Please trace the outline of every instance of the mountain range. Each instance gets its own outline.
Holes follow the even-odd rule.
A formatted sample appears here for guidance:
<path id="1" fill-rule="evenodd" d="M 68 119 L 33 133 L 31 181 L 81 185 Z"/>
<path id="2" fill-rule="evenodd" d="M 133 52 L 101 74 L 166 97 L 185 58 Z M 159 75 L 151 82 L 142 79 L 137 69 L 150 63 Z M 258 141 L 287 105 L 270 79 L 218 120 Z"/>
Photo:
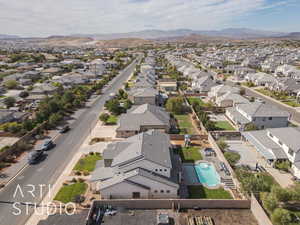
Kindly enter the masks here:
<path id="1" fill-rule="evenodd" d="M 242 28 L 226 28 L 228 29 L 216 30 L 195 30 L 187 29 L 165 30 L 146 30 L 134 32 L 122 33 L 100 34 L 75 34 L 67 36 L 53 36 L 56 37 L 73 37 L 92 38 L 95 40 L 110 40 L 128 38 L 137 38 L 141 39 L 154 40 L 161 39 L 166 40 L 169 38 L 173 40 L 180 37 L 180 38 L 193 35 L 200 35 L 208 37 L 220 37 L 234 39 L 244 39 L 267 38 L 281 38 L 279 37 L 289 38 L 289 37 L 298 39 L 300 37 L 300 33 L 298 32 L 289 33 L 285 32 L 279 32 L 259 30 L 254 29 Z M 14 35 L 0 35 L 0 39 L 4 39 L 21 38 Z"/>

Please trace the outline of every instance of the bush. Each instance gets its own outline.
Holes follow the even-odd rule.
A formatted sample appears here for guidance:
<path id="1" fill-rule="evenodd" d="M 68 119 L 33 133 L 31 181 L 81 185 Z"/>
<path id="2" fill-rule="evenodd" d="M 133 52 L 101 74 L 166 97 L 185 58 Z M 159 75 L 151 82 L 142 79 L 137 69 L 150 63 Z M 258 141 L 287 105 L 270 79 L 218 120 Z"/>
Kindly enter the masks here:
<path id="1" fill-rule="evenodd" d="M 272 222 L 276 225 L 287 225 L 292 222 L 292 218 L 291 214 L 288 210 L 280 208 L 276 208 L 272 214 L 271 218 Z"/>
<path id="2" fill-rule="evenodd" d="M 18 82 L 14 80 L 7 80 L 4 84 L 4 86 L 8 89 L 13 89 L 17 87 L 18 86 Z"/>
<path id="3" fill-rule="evenodd" d="M 184 102 L 184 99 L 181 97 L 172 97 L 170 98 L 169 98 L 166 104 L 166 107 L 167 111 L 172 112 L 175 114 L 183 114 L 187 112 L 187 108 Z"/>
<path id="4" fill-rule="evenodd" d="M 229 147 L 227 143 L 222 139 L 221 139 L 217 141 L 217 144 L 219 148 L 223 151 L 224 151 Z"/>
<path id="5" fill-rule="evenodd" d="M 231 166 L 235 166 L 236 164 L 240 159 L 241 158 L 239 153 L 233 152 L 225 152 L 224 155 L 226 159 L 229 163 Z"/>
<path id="6" fill-rule="evenodd" d="M 99 117 L 100 121 L 104 122 L 105 124 L 109 118 L 109 114 L 107 113 L 102 113 Z"/>
<path id="7" fill-rule="evenodd" d="M 290 162 L 286 160 L 287 161 L 277 162 L 275 164 L 275 168 L 283 171 L 287 172 L 289 171 L 291 166 Z"/>

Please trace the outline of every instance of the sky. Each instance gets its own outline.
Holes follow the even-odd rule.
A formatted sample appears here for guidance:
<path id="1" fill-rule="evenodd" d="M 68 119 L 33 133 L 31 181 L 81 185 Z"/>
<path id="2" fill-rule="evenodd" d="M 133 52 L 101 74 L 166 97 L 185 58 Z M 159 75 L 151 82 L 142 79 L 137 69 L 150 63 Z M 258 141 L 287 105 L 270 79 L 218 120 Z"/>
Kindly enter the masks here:
<path id="1" fill-rule="evenodd" d="M 0 34 L 5 34 L 18 35 L 26 37 L 43 37 L 53 35 L 86 34 L 118 33 L 154 29 L 170 30 L 177 29 L 210 30 L 218 30 L 228 28 L 248 28 L 277 31 L 292 32 L 300 31 L 300 0 L 0 0 Z"/>

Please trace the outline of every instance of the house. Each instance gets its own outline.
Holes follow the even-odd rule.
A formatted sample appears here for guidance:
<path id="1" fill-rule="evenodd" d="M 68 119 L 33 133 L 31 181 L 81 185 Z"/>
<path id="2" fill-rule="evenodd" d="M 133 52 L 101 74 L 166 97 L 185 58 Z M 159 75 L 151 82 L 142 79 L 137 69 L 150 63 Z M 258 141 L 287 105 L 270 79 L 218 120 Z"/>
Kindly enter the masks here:
<path id="1" fill-rule="evenodd" d="M 165 92 L 173 92 L 177 91 L 177 81 L 173 79 L 167 78 L 163 78 L 165 79 L 160 79 L 158 83 L 158 87 L 160 91 Z"/>
<path id="2" fill-rule="evenodd" d="M 214 100 L 219 97 L 229 92 L 232 93 L 236 93 L 236 94 L 240 93 L 240 88 L 234 87 L 227 85 L 222 84 L 220 85 L 219 85 L 212 87 L 209 93 L 208 92 L 208 97 L 212 100 Z"/>
<path id="3" fill-rule="evenodd" d="M 128 96 L 129 99 L 136 105 L 149 104 L 156 105 L 158 101 L 159 96 L 159 92 L 155 89 L 151 87 L 147 87 L 149 88 L 133 88 L 129 91 Z"/>
<path id="4" fill-rule="evenodd" d="M 276 128 L 263 130 L 259 131 L 255 131 L 243 132 L 242 134 L 243 138 L 253 145 L 256 149 L 269 163 L 273 163 L 277 161 L 288 160 L 291 162 L 292 166 L 291 168 L 294 175 L 295 176 L 300 179 L 300 139 L 299 141 L 300 133 L 300 129 L 293 127 L 286 127 L 282 128 Z"/>
<path id="5" fill-rule="evenodd" d="M 290 114 L 288 112 L 280 110 L 280 109 L 272 105 L 268 105 L 263 103 L 253 102 L 255 103 L 243 104 L 237 104 L 236 106 L 226 109 L 226 113 L 227 118 L 231 120 L 239 129 L 243 131 L 248 124 L 253 124 L 259 129 L 271 128 L 286 127 L 288 126 Z"/>
<path id="6" fill-rule="evenodd" d="M 126 138 L 145 131 L 153 129 L 168 133 L 171 127 L 170 114 L 166 112 L 164 108 L 153 105 L 147 104 L 142 105 L 134 106 L 129 110 L 128 110 L 126 114 L 122 114 L 119 120 L 119 126 L 116 131 L 118 138 Z"/>
<path id="7" fill-rule="evenodd" d="M 266 86 L 266 85 L 271 83 L 276 82 L 276 78 L 273 76 L 269 74 L 261 72 L 257 73 L 251 74 L 247 74 L 245 77 L 246 81 L 249 81 L 253 83 L 257 86 Z"/>
<path id="8" fill-rule="evenodd" d="M 0 124 L 1 124 L 13 121 L 14 119 L 14 115 L 13 117 L 14 112 L 9 110 L 0 110 Z"/>
<path id="9" fill-rule="evenodd" d="M 249 103 L 248 99 L 247 99 L 239 94 L 230 92 L 225 93 L 227 94 L 221 95 L 221 96 L 216 98 L 215 103 L 216 101 L 217 106 L 222 107 L 232 107 L 238 104 L 245 104 Z"/>
<path id="10" fill-rule="evenodd" d="M 191 86 L 193 91 L 200 93 L 208 93 L 212 87 L 216 85 L 216 83 L 213 79 L 212 76 L 202 76 L 204 77 L 200 77 L 197 79 L 193 79 Z"/>
<path id="11" fill-rule="evenodd" d="M 39 83 L 37 84 L 36 84 L 30 92 L 31 95 L 42 95 L 46 94 L 49 95 L 54 94 L 57 90 L 58 88 L 49 83 Z"/>
<path id="12" fill-rule="evenodd" d="M 103 160 L 97 162 L 95 171 L 93 172 L 90 180 L 91 184 L 91 189 L 100 193 L 102 199 L 123 199 L 140 198 L 144 199 L 161 198 L 178 198 L 178 175 L 173 167 L 173 159 L 169 137 L 168 135 L 156 130 L 151 130 L 128 138 L 122 141 L 109 144 L 103 153 Z"/>

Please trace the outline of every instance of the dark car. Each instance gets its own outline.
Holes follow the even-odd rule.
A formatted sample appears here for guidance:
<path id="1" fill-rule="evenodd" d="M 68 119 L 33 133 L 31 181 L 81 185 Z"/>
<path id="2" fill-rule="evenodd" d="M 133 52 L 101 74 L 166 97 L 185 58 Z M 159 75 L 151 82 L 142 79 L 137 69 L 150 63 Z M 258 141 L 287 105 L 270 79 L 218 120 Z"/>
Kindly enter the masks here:
<path id="1" fill-rule="evenodd" d="M 69 131 L 70 129 L 71 128 L 67 125 L 65 126 L 61 129 L 60 128 L 59 133 L 65 133 Z"/>
<path id="2" fill-rule="evenodd" d="M 55 145 L 51 139 L 47 140 L 45 140 L 45 141 L 41 147 L 41 150 L 46 151 L 51 149 L 55 147 Z"/>
<path id="3" fill-rule="evenodd" d="M 28 163 L 30 164 L 34 164 L 38 162 L 39 162 L 39 160 L 43 157 L 44 151 L 42 150 L 35 150 L 29 154 L 28 159 Z"/>

